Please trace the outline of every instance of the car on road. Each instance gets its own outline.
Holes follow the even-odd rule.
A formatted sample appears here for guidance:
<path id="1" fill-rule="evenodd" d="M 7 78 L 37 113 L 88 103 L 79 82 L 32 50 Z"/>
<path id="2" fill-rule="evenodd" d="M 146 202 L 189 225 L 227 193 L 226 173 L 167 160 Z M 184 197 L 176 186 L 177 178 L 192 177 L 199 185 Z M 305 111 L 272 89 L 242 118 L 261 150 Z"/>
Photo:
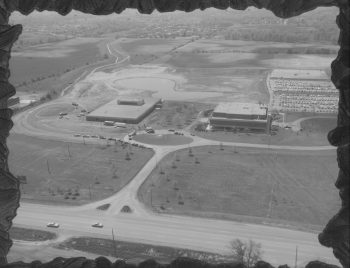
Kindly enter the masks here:
<path id="1" fill-rule="evenodd" d="M 97 135 L 91 135 L 91 138 L 99 138 L 99 136 Z"/>
<path id="2" fill-rule="evenodd" d="M 97 228 L 103 228 L 103 224 L 99 222 L 93 224 L 90 226 Z"/>
<path id="3" fill-rule="evenodd" d="M 112 138 L 108 138 L 109 141 L 116 141 L 116 139 L 111 137 Z"/>
<path id="4" fill-rule="evenodd" d="M 99 138 L 100 139 L 106 139 L 106 137 L 100 135 Z"/>
<path id="5" fill-rule="evenodd" d="M 75 134 L 72 136 L 77 137 L 81 137 L 81 134 Z"/>
<path id="6" fill-rule="evenodd" d="M 197 136 L 193 133 L 189 134 L 192 136 Z"/>
<path id="7" fill-rule="evenodd" d="M 55 222 L 49 222 L 47 225 L 47 227 L 56 228 L 60 227 L 59 226 L 59 224 Z"/>
<path id="8" fill-rule="evenodd" d="M 90 138 L 90 135 L 84 135 L 81 137 L 86 138 Z"/>
<path id="9" fill-rule="evenodd" d="M 173 129 L 168 129 L 169 132 L 175 132 L 175 130 Z"/>
<path id="10" fill-rule="evenodd" d="M 64 116 L 68 114 L 69 113 L 64 112 L 60 112 L 59 115 L 60 116 Z"/>

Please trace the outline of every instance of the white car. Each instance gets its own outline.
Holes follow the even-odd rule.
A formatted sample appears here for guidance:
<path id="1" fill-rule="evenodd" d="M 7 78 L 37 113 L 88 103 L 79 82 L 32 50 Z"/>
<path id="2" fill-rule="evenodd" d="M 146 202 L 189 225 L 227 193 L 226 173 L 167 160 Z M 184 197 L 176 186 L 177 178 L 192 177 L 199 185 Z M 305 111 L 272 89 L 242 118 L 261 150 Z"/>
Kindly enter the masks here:
<path id="1" fill-rule="evenodd" d="M 99 222 L 98 222 L 94 224 L 92 224 L 92 227 L 99 228 L 103 228 L 103 224 Z"/>
<path id="2" fill-rule="evenodd" d="M 54 222 L 49 222 L 47 225 L 47 227 L 58 228 L 59 226 L 59 224 Z"/>

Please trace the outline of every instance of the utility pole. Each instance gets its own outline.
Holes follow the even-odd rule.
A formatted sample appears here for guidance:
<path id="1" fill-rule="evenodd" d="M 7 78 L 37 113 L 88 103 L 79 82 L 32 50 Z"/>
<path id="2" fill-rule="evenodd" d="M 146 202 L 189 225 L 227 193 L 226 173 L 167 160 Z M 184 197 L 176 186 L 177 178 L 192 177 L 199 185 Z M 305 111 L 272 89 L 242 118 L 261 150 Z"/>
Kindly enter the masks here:
<path id="1" fill-rule="evenodd" d="M 114 232 L 113 227 L 112 229 L 112 234 L 113 244 L 114 252 L 114 256 L 117 257 L 117 253 L 115 241 Z"/>
<path id="2" fill-rule="evenodd" d="M 48 158 L 47 160 L 47 169 L 49 174 L 51 175 L 51 174 Z"/>
<path id="3" fill-rule="evenodd" d="M 296 250 L 295 259 L 295 268 L 297 268 L 298 256 L 298 246 L 296 246 Z"/>
<path id="4" fill-rule="evenodd" d="M 70 159 L 71 159 L 71 155 L 69 145 L 69 143 L 67 147 L 69 158 Z"/>

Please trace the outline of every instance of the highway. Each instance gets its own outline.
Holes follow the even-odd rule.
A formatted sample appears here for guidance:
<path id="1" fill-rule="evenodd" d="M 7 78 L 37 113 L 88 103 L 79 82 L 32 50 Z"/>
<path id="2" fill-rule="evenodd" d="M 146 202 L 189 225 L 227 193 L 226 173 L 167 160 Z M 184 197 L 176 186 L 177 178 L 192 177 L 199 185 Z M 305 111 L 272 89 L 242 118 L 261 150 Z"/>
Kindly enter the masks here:
<path id="1" fill-rule="evenodd" d="M 61 225 L 57 233 L 66 236 L 90 236 L 111 239 L 111 232 L 113 228 L 119 240 L 184 248 L 211 252 L 223 254 L 227 254 L 229 242 L 233 239 L 238 238 L 245 240 L 251 239 L 262 244 L 264 252 L 264 259 L 274 264 L 294 264 L 295 249 L 298 245 L 300 264 L 317 258 L 330 263 L 338 264 L 330 250 L 319 245 L 316 234 L 261 225 L 248 224 L 228 221 L 169 215 L 157 214 L 148 210 L 137 198 L 137 191 L 144 181 L 156 166 L 157 161 L 172 151 L 188 147 L 188 144 L 180 146 L 154 146 L 155 154 L 131 182 L 115 195 L 103 200 L 77 207 L 50 206 L 26 203 L 22 203 L 14 222 L 18 226 L 30 228 L 45 228 L 46 224 L 51 221 L 57 222 Z M 196 137 L 191 146 L 203 146 L 209 141 Z M 96 207 L 110 202 L 110 208 L 106 211 L 96 210 Z M 133 212 L 129 214 L 119 212 L 124 205 L 130 206 Z M 91 224 L 99 221 L 104 224 L 104 228 L 100 229 L 92 228 Z"/>
<path id="2" fill-rule="evenodd" d="M 40 205 L 23 203 L 14 222 L 18 226 L 41 229 L 50 221 L 55 221 L 61 224 L 57 232 L 66 236 L 90 236 L 111 239 L 112 227 L 118 240 L 121 240 L 192 249 L 224 254 L 228 252 L 228 245 L 231 240 L 237 238 L 245 240 L 251 239 L 263 244 L 264 259 L 276 265 L 285 263 L 292 264 L 294 260 L 295 247 L 298 246 L 300 264 L 315 259 L 320 259 L 332 263 L 337 263 L 330 250 L 319 245 L 315 234 L 266 226 L 224 221 L 166 215 L 156 215 L 118 214 L 112 215 L 98 211 L 83 211 L 79 212 L 68 209 Z M 90 226 L 98 221 L 103 222 L 105 228 L 99 229 Z"/>
<path id="3" fill-rule="evenodd" d="M 223 254 L 227 254 L 230 241 L 236 238 L 247 240 L 251 239 L 261 243 L 264 252 L 263 259 L 275 265 L 285 264 L 294 265 L 296 247 L 298 247 L 298 258 L 300 265 L 312 260 L 322 260 L 326 262 L 340 265 L 334 257 L 330 249 L 320 246 L 317 240 L 317 234 L 261 225 L 248 224 L 230 221 L 208 219 L 183 216 L 156 214 L 145 207 L 137 198 L 137 192 L 141 185 L 163 157 L 172 152 L 183 148 L 207 145 L 218 145 L 219 142 L 191 136 L 188 132 L 184 132 L 186 136 L 190 136 L 194 141 L 188 145 L 170 146 L 152 146 L 155 154 L 144 167 L 140 170 L 132 181 L 116 194 L 106 199 L 81 206 L 73 207 L 42 205 L 22 202 L 14 222 L 15 226 L 20 226 L 28 228 L 45 229 L 48 222 L 56 222 L 60 224 L 59 229 L 49 229 L 64 237 L 77 236 L 86 236 L 106 238 L 111 239 L 112 228 L 118 239 L 133 242 L 137 242 L 206 251 Z M 73 132 L 69 130 L 62 130 L 37 122 L 38 114 L 42 108 L 56 104 L 52 102 L 31 109 L 14 117 L 15 126 L 13 132 L 41 138 L 75 142 L 83 142 L 81 138 L 73 137 Z M 223 145 L 251 148 L 282 150 L 317 151 L 336 150 L 331 146 L 290 146 L 261 144 L 222 142 Z M 129 60 L 128 56 L 119 61 L 118 51 L 114 51 L 107 45 L 110 54 L 116 56 L 116 62 L 112 64 L 98 67 L 86 75 L 91 75 L 96 71 Z M 119 212 L 124 205 L 129 205 L 133 211 L 129 214 Z M 107 211 L 101 211 L 96 209 L 99 205 L 112 204 Z M 104 223 L 104 228 L 92 228 L 91 224 L 98 222 Z M 89 143 L 101 143 L 99 139 L 89 139 Z M 67 102 L 64 95 L 58 102 Z M 73 85 L 78 82 L 85 74 L 75 80 Z"/>

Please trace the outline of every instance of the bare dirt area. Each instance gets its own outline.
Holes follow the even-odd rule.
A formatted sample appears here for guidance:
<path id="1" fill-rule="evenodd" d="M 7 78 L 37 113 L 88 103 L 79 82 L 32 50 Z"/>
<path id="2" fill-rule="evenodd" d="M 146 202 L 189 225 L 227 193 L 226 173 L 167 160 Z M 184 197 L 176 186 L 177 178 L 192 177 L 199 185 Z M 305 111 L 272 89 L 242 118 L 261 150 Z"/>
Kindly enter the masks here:
<path id="1" fill-rule="evenodd" d="M 153 151 L 149 149 L 138 148 L 127 145 L 122 145 L 118 142 L 112 142 L 102 145 L 101 144 L 91 145 L 80 143 L 70 143 L 48 140 L 44 140 L 16 134 L 11 134 L 8 143 L 11 153 L 9 159 L 10 170 L 15 171 L 15 176 L 25 176 L 27 184 L 21 184 L 21 193 L 23 199 L 60 204 L 64 203 L 69 204 L 78 205 L 105 198 L 117 192 L 127 184 L 153 155 Z"/>
<path id="2" fill-rule="evenodd" d="M 330 192 L 335 179 L 331 174 L 336 174 L 337 166 L 335 159 L 335 151 L 317 152 L 301 152 L 235 148 L 236 147 L 214 146 L 195 147 L 178 151 L 167 155 L 159 164 L 139 190 L 138 196 L 146 205 L 160 212 L 229 219 L 259 223 L 270 222 L 284 225 L 305 226 L 313 228 L 326 223 L 328 219 L 328 215 L 339 207 L 339 200 L 335 190 Z"/>

